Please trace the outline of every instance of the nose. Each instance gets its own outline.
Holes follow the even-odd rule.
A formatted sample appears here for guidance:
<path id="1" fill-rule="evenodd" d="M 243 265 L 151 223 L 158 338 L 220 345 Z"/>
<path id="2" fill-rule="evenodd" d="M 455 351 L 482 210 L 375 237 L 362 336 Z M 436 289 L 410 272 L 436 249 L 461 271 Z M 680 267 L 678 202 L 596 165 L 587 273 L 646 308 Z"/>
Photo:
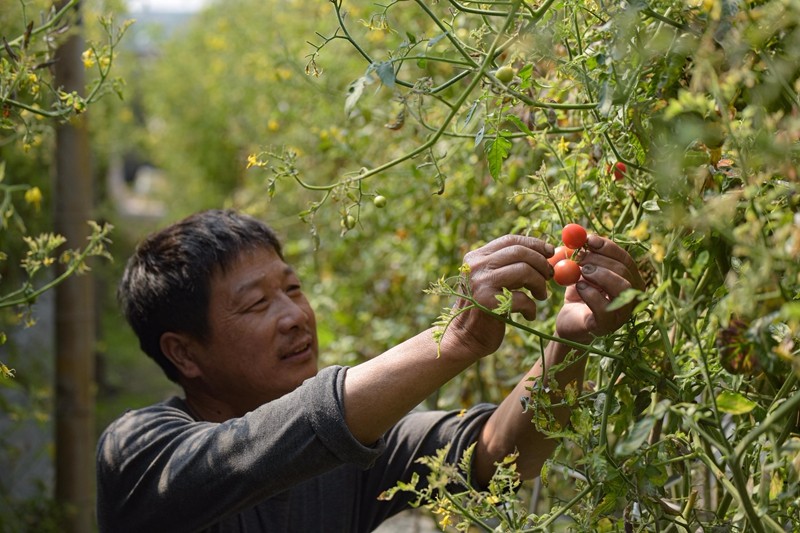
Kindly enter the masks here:
<path id="1" fill-rule="evenodd" d="M 310 320 L 311 309 L 306 301 L 298 301 L 287 296 L 281 306 L 281 315 L 279 318 L 278 326 L 281 331 L 290 331 L 296 328 L 306 329 Z"/>

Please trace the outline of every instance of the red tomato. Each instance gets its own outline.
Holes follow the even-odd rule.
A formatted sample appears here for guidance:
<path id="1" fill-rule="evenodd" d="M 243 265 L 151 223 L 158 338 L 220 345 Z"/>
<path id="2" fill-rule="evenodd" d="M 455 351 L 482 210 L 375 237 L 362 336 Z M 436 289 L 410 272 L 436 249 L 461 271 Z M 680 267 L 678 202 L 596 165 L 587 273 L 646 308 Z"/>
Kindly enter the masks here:
<path id="1" fill-rule="evenodd" d="M 564 286 L 568 286 L 577 283 L 581 276 L 580 266 L 574 261 L 570 259 L 563 259 L 554 266 L 554 279 L 557 284 Z"/>
<path id="2" fill-rule="evenodd" d="M 614 166 L 613 172 L 614 178 L 617 181 L 623 180 L 627 172 L 627 168 L 625 163 L 618 161 Z"/>
<path id="3" fill-rule="evenodd" d="M 553 266 L 563 259 L 570 259 L 575 251 L 567 246 L 559 246 L 555 248 L 554 255 L 546 260 Z"/>
<path id="4" fill-rule="evenodd" d="M 574 249 L 582 248 L 587 243 L 587 232 L 580 224 L 570 223 L 565 226 L 562 231 L 562 242 L 568 247 Z"/>

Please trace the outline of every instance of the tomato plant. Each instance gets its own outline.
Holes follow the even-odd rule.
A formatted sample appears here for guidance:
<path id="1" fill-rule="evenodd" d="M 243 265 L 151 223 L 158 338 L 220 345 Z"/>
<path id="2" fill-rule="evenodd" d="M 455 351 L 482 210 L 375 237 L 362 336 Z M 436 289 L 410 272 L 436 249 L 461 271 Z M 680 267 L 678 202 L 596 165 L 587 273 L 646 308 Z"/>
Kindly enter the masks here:
<path id="1" fill-rule="evenodd" d="M 397 32 L 392 54 L 382 55 L 389 43 L 371 46 L 344 22 L 333 35 L 347 34 L 389 93 L 404 103 L 406 135 L 412 120 L 426 137 L 358 174 L 360 188 L 375 176 L 385 185 L 402 175 L 403 164 L 414 165 L 411 173 L 436 184 L 445 201 L 435 212 L 450 221 L 461 206 L 479 206 L 470 218 L 481 231 L 522 231 L 545 236 L 577 219 L 584 231 L 564 234 L 563 245 L 576 249 L 586 245 L 586 230 L 608 236 L 630 251 L 649 283 L 633 319 L 622 331 L 593 345 L 587 370 L 592 389 L 567 400 L 573 413 L 569 429 L 549 425 L 545 397 L 533 395 L 537 427 L 567 440 L 542 474 L 543 484 L 555 494 L 573 482 L 573 496 L 559 498 L 567 506 L 531 505 L 530 529 L 543 530 L 568 516 L 577 530 L 649 530 L 717 527 L 759 531 L 789 527 L 799 519 L 785 487 L 799 488 L 789 463 L 800 439 L 796 427 L 800 393 L 789 363 L 797 360 L 799 227 L 796 171 L 798 102 L 792 88 L 799 74 L 776 78 L 777 69 L 793 64 L 795 26 L 778 21 L 800 21 L 800 10 L 773 0 L 744 7 L 737 17 L 722 16 L 707 4 L 667 3 L 599 6 L 590 2 L 492 5 L 478 12 L 451 2 L 449 13 L 434 8 L 416 11 L 413 3 L 397 3 L 372 14 Z M 465 493 L 452 508 L 432 498 L 431 506 L 475 526 L 485 508 L 472 505 L 474 493 Z M 457 146 L 482 148 L 487 181 L 454 178 L 476 161 L 453 155 Z M 487 76 L 501 65 L 514 64 L 518 86 L 498 87 Z M 511 205 L 498 208 L 482 192 L 488 191 L 511 199 Z M 522 333 L 520 342 L 537 355 L 536 340 Z M 455 237 L 435 238 L 440 250 Z M 444 19 L 453 20 L 453 31 L 442 31 Z M 352 182 L 336 181 L 330 189 L 352 186 Z M 315 60 L 322 58 L 327 40 L 315 52 Z M 770 455 L 772 468 L 763 466 L 762 454 Z M 607 187 L 608 174 L 621 186 Z M 421 156 L 428 158 L 422 166 L 411 163 Z M 508 493 L 506 502 L 513 505 L 517 496 Z M 791 413 L 784 425 L 776 417 Z M 462 242 L 477 233 L 462 233 Z M 635 179 L 627 171 L 635 163 Z"/>

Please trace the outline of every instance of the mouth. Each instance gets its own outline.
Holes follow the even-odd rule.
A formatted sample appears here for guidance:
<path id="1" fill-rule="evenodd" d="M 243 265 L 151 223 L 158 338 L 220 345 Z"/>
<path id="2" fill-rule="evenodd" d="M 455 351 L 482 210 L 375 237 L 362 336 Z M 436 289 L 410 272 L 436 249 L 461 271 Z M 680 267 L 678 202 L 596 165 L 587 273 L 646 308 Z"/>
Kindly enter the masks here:
<path id="1" fill-rule="evenodd" d="M 304 361 L 311 358 L 313 355 L 312 346 L 312 342 L 309 338 L 303 341 L 304 342 L 296 343 L 281 355 L 280 359 L 284 361 Z"/>

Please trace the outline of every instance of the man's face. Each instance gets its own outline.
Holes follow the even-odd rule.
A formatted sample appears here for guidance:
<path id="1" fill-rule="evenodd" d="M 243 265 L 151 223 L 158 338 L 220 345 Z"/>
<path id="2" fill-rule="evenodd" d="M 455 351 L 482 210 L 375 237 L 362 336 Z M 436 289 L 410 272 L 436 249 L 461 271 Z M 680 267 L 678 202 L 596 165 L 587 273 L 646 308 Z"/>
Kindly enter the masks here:
<path id="1" fill-rule="evenodd" d="M 212 277 L 209 306 L 209 341 L 198 347 L 201 354 L 197 361 L 201 367 L 204 392 L 229 405 L 238 416 L 294 390 L 306 379 L 317 373 L 318 345 L 314 313 L 302 290 L 296 273 L 269 247 L 245 252 L 229 266 L 226 272 L 219 271 Z"/>

